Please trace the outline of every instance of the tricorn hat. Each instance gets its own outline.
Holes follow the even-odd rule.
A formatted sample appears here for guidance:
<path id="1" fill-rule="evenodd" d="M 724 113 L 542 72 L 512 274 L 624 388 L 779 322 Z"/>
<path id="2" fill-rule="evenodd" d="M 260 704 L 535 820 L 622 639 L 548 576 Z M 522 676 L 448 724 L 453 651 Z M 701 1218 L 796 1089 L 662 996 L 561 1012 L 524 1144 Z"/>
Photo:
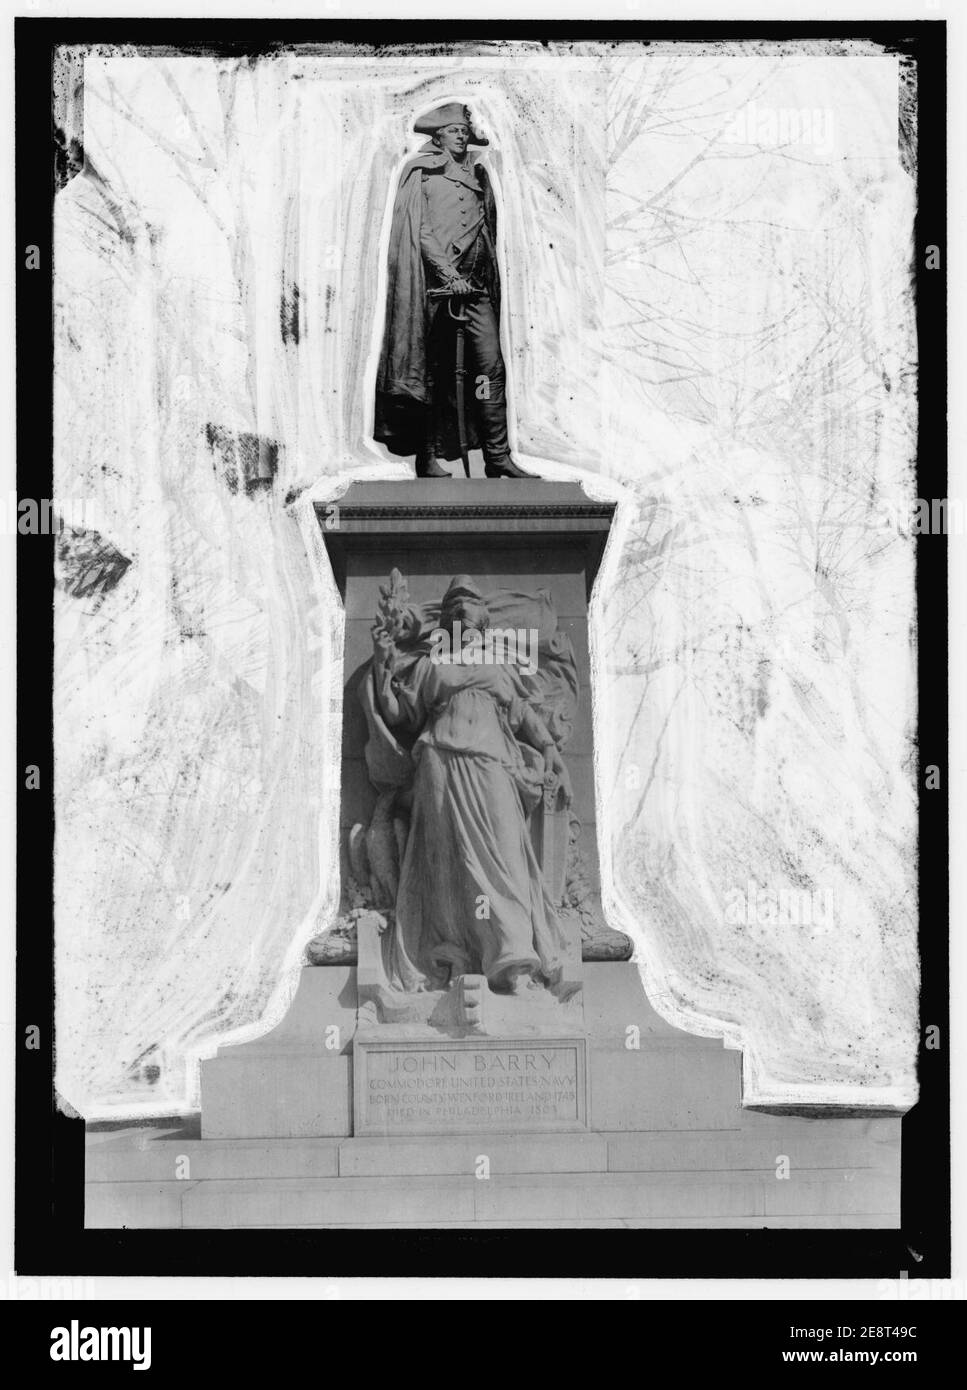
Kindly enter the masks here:
<path id="1" fill-rule="evenodd" d="M 470 129 L 469 144 L 479 146 L 489 145 L 489 140 L 475 129 L 469 108 L 456 102 L 440 105 L 419 117 L 414 124 L 414 130 L 421 134 L 433 135 L 438 129 L 451 124 L 466 124 Z"/>

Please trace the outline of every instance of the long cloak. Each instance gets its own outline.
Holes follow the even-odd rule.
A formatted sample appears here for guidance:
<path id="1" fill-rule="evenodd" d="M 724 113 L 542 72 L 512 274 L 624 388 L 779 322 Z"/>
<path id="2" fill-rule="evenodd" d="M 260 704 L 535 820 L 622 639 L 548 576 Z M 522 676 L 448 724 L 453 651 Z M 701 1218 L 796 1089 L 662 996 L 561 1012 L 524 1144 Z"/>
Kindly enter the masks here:
<path id="1" fill-rule="evenodd" d="M 448 157 L 429 142 L 403 166 L 395 198 L 387 260 L 387 287 L 383 339 L 376 383 L 374 438 L 395 455 L 413 456 L 426 447 L 430 396 L 428 353 L 430 333 L 437 312 L 447 312 L 445 304 L 427 299 L 426 273 L 421 249 L 422 171 L 443 168 Z M 460 457 L 457 427 L 455 382 L 445 380 L 437 385 L 436 452 L 448 461 Z M 483 192 L 484 223 L 480 234 L 488 239 L 492 260 L 491 299 L 499 323 L 500 289 L 496 258 L 496 205 L 491 185 L 483 165 L 474 164 Z M 464 380 L 468 448 L 480 448 L 472 372 Z"/>

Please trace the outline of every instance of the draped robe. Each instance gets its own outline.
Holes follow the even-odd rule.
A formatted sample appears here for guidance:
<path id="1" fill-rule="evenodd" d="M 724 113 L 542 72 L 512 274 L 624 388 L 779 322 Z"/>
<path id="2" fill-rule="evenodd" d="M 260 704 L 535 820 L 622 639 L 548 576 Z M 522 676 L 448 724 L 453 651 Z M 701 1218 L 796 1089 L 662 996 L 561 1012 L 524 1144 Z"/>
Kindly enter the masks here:
<path id="1" fill-rule="evenodd" d="M 539 633 L 538 670 L 530 675 L 512 663 L 448 664 L 431 660 L 424 636 L 436 623 L 439 605 L 427 606 L 421 614 L 421 631 L 409 652 L 401 652 L 393 684 L 400 711 L 396 729 L 390 729 L 376 701 L 372 668 L 366 674 L 361 691 L 371 734 L 365 752 L 372 782 L 377 788 L 404 787 L 413 808 L 400 873 L 394 924 L 384 939 L 384 963 L 390 987 L 409 992 L 444 988 L 452 973 L 481 973 L 499 989 L 514 968 L 526 969 L 553 986 L 561 976 L 567 941 L 534 849 L 528 817 L 542 795 L 543 757 L 517 736 L 529 707 L 564 741 L 579 689 L 570 639 L 560 631 L 547 591 L 529 595 L 505 590 L 486 597 L 493 627 L 531 627 Z M 409 748 L 403 741 L 407 731 L 416 737 Z"/>

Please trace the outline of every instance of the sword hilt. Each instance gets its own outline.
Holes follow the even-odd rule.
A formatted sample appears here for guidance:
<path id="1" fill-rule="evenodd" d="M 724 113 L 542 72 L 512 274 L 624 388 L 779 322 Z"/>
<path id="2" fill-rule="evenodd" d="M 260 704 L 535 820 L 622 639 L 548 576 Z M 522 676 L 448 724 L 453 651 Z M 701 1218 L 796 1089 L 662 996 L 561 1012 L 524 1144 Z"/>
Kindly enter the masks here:
<path id="1" fill-rule="evenodd" d="M 459 313 L 454 313 L 454 301 L 456 300 L 459 306 L 479 298 L 485 294 L 484 289 L 474 288 L 467 293 L 458 294 L 444 287 L 427 290 L 427 299 L 441 299 L 446 298 L 448 302 L 448 311 L 451 318 L 458 323 L 466 323 L 469 319 L 465 312 Z"/>

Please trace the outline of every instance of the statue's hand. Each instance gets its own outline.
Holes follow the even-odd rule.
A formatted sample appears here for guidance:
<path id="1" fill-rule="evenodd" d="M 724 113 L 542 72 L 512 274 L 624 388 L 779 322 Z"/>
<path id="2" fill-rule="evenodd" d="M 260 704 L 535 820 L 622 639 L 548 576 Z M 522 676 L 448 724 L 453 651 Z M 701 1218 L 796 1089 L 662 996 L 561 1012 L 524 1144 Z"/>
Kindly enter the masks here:
<path id="1" fill-rule="evenodd" d="M 401 615 L 397 640 L 413 641 L 419 636 L 421 625 L 421 619 L 419 613 L 412 607 L 405 608 Z"/>
<path id="2" fill-rule="evenodd" d="M 473 292 L 473 288 L 469 281 L 461 277 L 457 277 L 449 282 L 446 287 L 450 294 L 460 296 L 468 296 Z"/>
<path id="3" fill-rule="evenodd" d="M 568 770 L 560 753 L 555 745 L 550 745 L 544 751 L 545 785 L 554 788 L 559 788 L 563 793 L 565 804 L 569 806 L 573 799 L 573 791 Z"/>
<path id="4" fill-rule="evenodd" d="M 395 668 L 396 660 L 396 647 L 393 635 L 384 628 L 377 625 L 372 628 L 372 634 L 375 656 L 380 667 L 391 672 Z"/>

